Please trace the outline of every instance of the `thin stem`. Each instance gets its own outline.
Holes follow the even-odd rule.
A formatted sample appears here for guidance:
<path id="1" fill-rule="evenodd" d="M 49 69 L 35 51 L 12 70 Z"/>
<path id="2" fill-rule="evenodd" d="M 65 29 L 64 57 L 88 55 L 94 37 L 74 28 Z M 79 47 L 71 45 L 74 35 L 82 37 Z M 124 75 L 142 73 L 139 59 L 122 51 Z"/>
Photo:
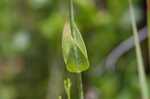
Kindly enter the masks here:
<path id="1" fill-rule="evenodd" d="M 132 5 L 132 1 L 130 0 L 129 1 L 130 10 L 131 18 L 132 26 L 134 37 L 136 48 L 137 62 L 138 66 L 138 70 L 140 83 L 141 88 L 142 96 L 143 99 L 148 99 L 148 89 L 146 80 L 146 76 L 144 70 L 143 57 L 142 59 L 141 47 L 140 46 L 138 34 L 136 24 L 134 13 Z"/>
<path id="2" fill-rule="evenodd" d="M 83 89 L 82 80 L 82 74 L 80 73 L 76 74 L 79 76 L 77 76 L 78 78 L 79 90 L 79 99 L 84 99 Z"/>
<path id="3" fill-rule="evenodd" d="M 149 60 L 150 60 L 150 0 L 147 0 L 148 48 L 149 49 Z M 150 62 L 150 61 L 149 62 Z"/>
<path id="4" fill-rule="evenodd" d="M 73 0 L 69 0 L 69 10 L 70 22 L 71 28 L 71 32 L 73 32 L 72 29 L 73 31 L 72 27 L 74 22 L 74 13 L 73 9 L 74 11 L 73 6 Z"/>
<path id="5" fill-rule="evenodd" d="M 69 0 L 69 11 L 70 21 L 71 33 L 76 41 L 76 37 L 74 29 L 73 30 L 74 24 L 74 17 L 73 4 L 73 0 Z M 82 76 L 81 73 L 79 73 L 77 74 L 79 89 L 79 96 L 80 98 L 78 99 L 84 99 L 83 90 L 82 80 Z M 75 49 L 75 55 L 78 55 L 76 54 L 77 52 L 76 47 Z M 78 56 L 75 57 L 78 59 Z"/>

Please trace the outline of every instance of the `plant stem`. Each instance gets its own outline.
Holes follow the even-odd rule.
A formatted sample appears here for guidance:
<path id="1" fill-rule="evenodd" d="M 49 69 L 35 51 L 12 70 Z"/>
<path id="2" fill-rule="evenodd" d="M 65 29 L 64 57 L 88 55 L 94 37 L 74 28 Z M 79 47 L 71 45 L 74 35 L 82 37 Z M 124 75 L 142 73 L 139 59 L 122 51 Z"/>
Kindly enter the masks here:
<path id="1" fill-rule="evenodd" d="M 74 37 L 75 41 L 76 39 L 75 32 L 73 28 L 74 24 L 74 17 L 73 4 L 73 0 L 69 0 L 69 13 L 70 21 L 71 33 Z M 77 73 L 77 77 L 79 88 L 78 86 L 79 90 L 79 99 L 84 99 L 83 90 L 82 80 L 82 76 L 81 73 Z M 78 59 L 78 56 L 75 57 Z M 76 47 L 75 50 L 76 52 Z M 77 55 L 77 54 L 76 53 L 76 55 Z"/>
<path id="2" fill-rule="evenodd" d="M 138 67 L 138 71 L 140 83 L 142 95 L 142 99 L 148 99 L 148 94 L 149 96 L 148 92 L 148 88 L 146 80 L 146 75 L 145 74 L 143 60 L 141 51 L 141 47 L 140 46 L 138 34 L 136 24 L 134 13 L 132 5 L 132 1 L 130 0 L 129 1 L 130 10 L 131 18 L 132 26 L 134 37 L 136 48 L 137 62 Z"/>
<path id="3" fill-rule="evenodd" d="M 82 78 L 82 74 L 80 73 L 77 74 L 78 79 L 79 91 L 79 99 L 84 99 L 83 91 Z"/>
<path id="4" fill-rule="evenodd" d="M 71 29 L 71 33 L 73 33 L 73 29 L 74 17 L 73 4 L 73 0 L 69 0 L 69 13 L 70 21 Z"/>
<path id="5" fill-rule="evenodd" d="M 149 63 L 150 61 L 150 0 L 147 0 L 147 18 L 148 30 L 148 43 L 149 55 Z"/>

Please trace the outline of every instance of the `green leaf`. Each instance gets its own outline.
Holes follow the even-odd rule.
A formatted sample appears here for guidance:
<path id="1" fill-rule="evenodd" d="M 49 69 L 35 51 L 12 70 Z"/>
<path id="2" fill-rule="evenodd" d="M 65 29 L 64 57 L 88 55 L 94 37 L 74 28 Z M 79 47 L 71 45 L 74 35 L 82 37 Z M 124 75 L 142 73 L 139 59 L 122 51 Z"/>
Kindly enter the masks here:
<path id="1" fill-rule="evenodd" d="M 72 24 L 74 25 L 70 26 L 71 25 L 67 22 L 64 27 L 63 36 L 62 42 L 62 46 L 64 58 L 65 63 L 68 71 L 73 72 L 79 73 L 84 71 L 88 69 L 89 67 L 89 65 L 87 53 L 85 45 L 81 35 L 75 23 Z M 72 27 L 72 31 L 71 33 L 71 28 Z"/>

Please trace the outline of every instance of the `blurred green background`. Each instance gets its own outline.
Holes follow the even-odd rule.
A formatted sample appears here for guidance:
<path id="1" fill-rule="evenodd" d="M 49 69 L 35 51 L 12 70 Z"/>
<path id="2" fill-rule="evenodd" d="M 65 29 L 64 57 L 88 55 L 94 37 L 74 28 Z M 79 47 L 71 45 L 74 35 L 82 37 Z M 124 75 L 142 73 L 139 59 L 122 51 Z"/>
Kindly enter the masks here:
<path id="1" fill-rule="evenodd" d="M 76 99 L 76 92 L 75 88 L 76 82 L 74 74 L 69 73 L 67 72 L 62 58 L 61 41 L 64 24 L 68 18 L 68 0 L 0 0 L 0 99 L 57 99 L 61 95 L 65 98 L 66 96 L 64 92 L 63 80 L 70 76 L 73 84 L 72 93 L 72 99 Z M 132 34 L 129 12 L 128 4 L 128 0 L 74 0 L 76 22 L 81 32 L 87 47 L 90 64 L 89 70 L 83 73 L 83 78 L 84 92 L 86 99 L 141 99 L 138 77 L 136 66 L 135 50 L 132 49 L 126 53 L 119 60 L 116 65 L 114 70 L 107 68 L 102 63 L 112 50 L 119 44 L 130 37 Z M 138 28 L 139 29 L 143 28 L 146 24 L 146 18 L 145 9 L 146 7 L 145 0 L 133 0 L 134 7 Z M 147 60 L 147 42 L 146 40 L 142 43 L 142 47 L 145 61 L 145 68 L 148 67 Z M 149 70 L 147 70 L 148 85 L 150 85 L 150 79 Z"/>

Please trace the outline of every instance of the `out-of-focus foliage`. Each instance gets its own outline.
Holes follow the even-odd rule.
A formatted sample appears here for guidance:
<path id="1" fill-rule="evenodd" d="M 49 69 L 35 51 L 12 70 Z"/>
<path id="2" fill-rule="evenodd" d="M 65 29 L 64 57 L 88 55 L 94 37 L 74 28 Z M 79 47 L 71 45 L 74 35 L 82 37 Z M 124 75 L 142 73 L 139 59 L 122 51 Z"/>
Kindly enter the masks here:
<path id="1" fill-rule="evenodd" d="M 66 72 L 65 67 L 62 56 L 61 49 L 61 38 L 63 29 L 66 19 L 68 19 L 68 5 L 67 0 L 0 0 L 0 99 L 57 99 L 59 95 L 65 97 L 64 92 L 63 84 L 63 80 L 67 76 L 71 76 L 73 88 L 76 89 L 74 77 Z M 135 51 L 132 49 L 122 57 L 118 62 L 116 67 L 113 71 L 105 68 L 103 62 L 107 55 L 121 42 L 128 38 L 131 34 L 131 27 L 129 15 L 128 0 L 74 0 L 75 8 L 75 18 L 78 26 L 81 31 L 84 40 L 86 45 L 91 67 L 88 71 L 84 72 L 84 79 L 83 84 L 85 88 L 85 94 L 86 96 L 91 89 L 96 88 L 96 93 L 98 93 L 99 99 L 141 99 L 137 74 L 136 67 Z M 139 28 L 142 28 L 145 24 L 144 0 L 133 0 L 134 2 L 135 14 Z M 72 99 L 76 99 L 76 91 L 71 89 L 72 95 Z M 145 51 L 146 42 L 143 42 L 143 47 Z M 145 56 L 148 52 L 143 52 Z M 149 84 L 150 86 L 150 80 L 148 75 Z M 144 57 L 145 61 L 148 58 Z"/>

